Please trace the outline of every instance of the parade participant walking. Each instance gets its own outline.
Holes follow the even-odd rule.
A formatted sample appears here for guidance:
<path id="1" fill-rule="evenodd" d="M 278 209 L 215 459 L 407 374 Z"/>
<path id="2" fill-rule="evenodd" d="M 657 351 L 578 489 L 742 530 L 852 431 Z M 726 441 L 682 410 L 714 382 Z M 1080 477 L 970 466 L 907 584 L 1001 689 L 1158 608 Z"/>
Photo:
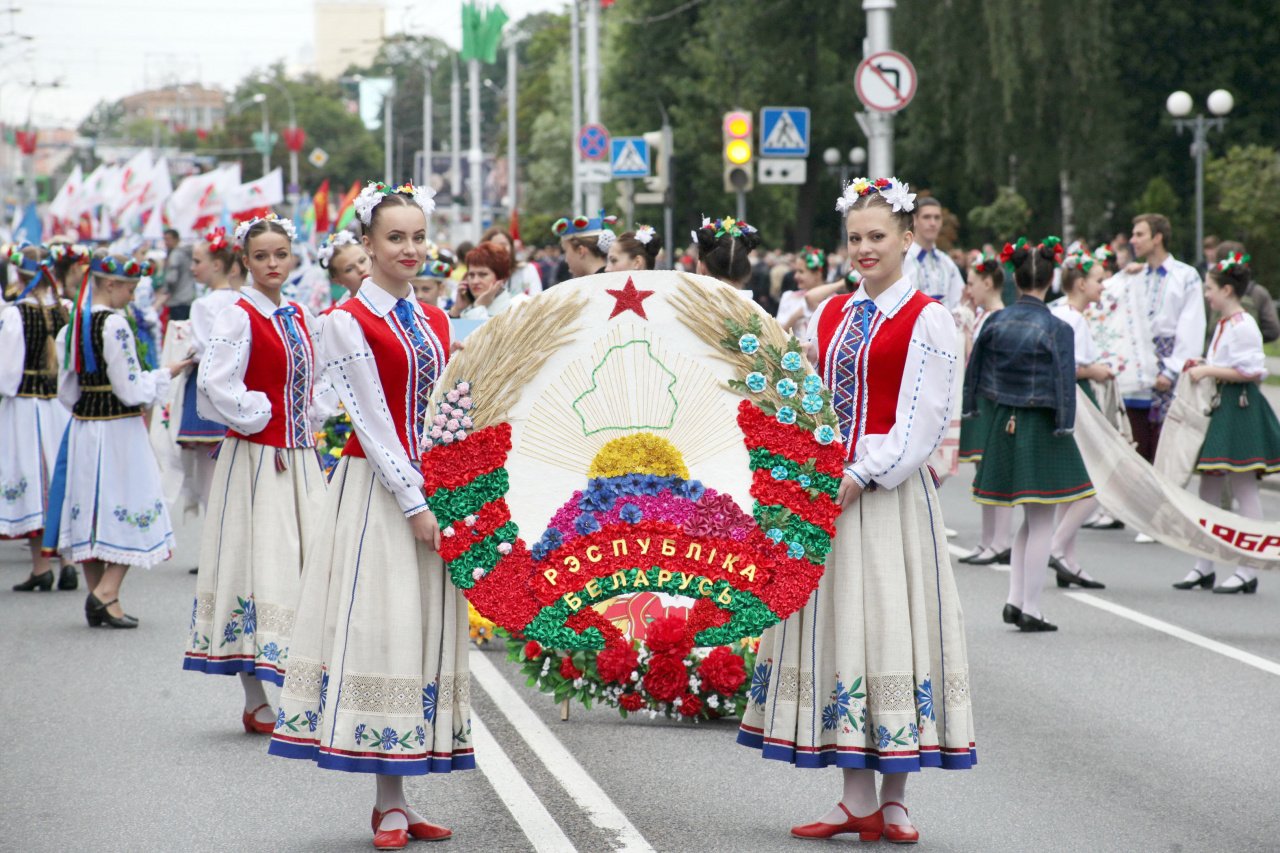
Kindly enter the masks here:
<path id="1" fill-rule="evenodd" d="M 240 224 L 235 239 L 254 283 L 217 315 L 200 362 L 198 377 L 201 410 L 228 425 L 213 475 L 214 488 L 204 525 L 192 621 L 182 668 L 212 674 L 239 674 L 245 696 L 242 724 L 246 732 L 271 733 L 275 716 L 267 702 L 262 682 L 282 683 L 300 583 L 304 547 L 321 512 L 326 480 L 314 450 L 313 425 L 336 407 L 317 405 L 313 331 L 300 305 L 282 300 L 281 291 L 293 263 L 294 225 L 270 215 Z"/>
<path id="2" fill-rule="evenodd" d="M 573 218 L 561 218 L 554 223 L 552 231 L 560 241 L 564 256 L 564 261 L 572 279 L 604 272 L 607 264 L 607 255 L 616 237 L 612 229 L 618 219 L 614 216 L 605 216 L 603 209 L 596 217 L 580 215 Z"/>
<path id="3" fill-rule="evenodd" d="M 510 258 L 503 247 L 496 243 L 482 243 L 466 254 L 467 273 L 457 290 L 457 297 L 449 312 L 450 317 L 473 320 L 486 320 L 507 310 L 512 305 L 512 297 L 505 284 L 511 273 Z"/>
<path id="4" fill-rule="evenodd" d="M 167 251 L 163 280 L 164 304 L 169 310 L 169 320 L 189 320 L 191 307 L 196 297 L 195 280 L 191 270 L 192 250 L 181 243 L 179 232 L 173 229 L 166 229 L 163 234 L 163 241 Z"/>
<path id="5" fill-rule="evenodd" d="M 661 237 L 652 226 L 640 225 L 633 231 L 625 232 L 614 241 L 607 253 L 607 272 L 635 270 L 655 270 L 658 256 L 662 250 L 663 242 Z"/>
<path id="6" fill-rule="evenodd" d="M 1061 241 L 1052 236 L 1036 246 L 1020 239 L 1016 246 L 1006 244 L 1000 259 L 1013 264 L 1015 281 L 1020 294 L 1016 302 L 992 317 L 976 340 L 965 377 L 963 407 L 966 416 L 976 416 L 980 396 L 994 403 L 973 491 L 977 503 L 1024 508 L 1024 519 L 1012 548 L 1009 595 L 1001 618 L 1027 632 L 1057 631 L 1057 626 L 1045 621 L 1039 605 L 1053 538 L 1055 505 L 1089 498 L 1095 493 L 1071 434 L 1075 419 L 1076 368 L 1072 327 L 1053 316 L 1044 302 L 1062 255 Z"/>
<path id="7" fill-rule="evenodd" d="M 357 293 L 368 274 L 371 266 L 367 253 L 354 234 L 344 230 L 331 235 L 317 250 L 318 263 L 328 274 L 331 284 L 331 305 L 322 311 L 322 315 L 326 316 Z"/>
<path id="8" fill-rule="evenodd" d="M 1051 313 L 1072 328 L 1076 384 L 1096 407 L 1097 400 L 1090 382 L 1106 382 L 1114 378 L 1114 372 L 1099 360 L 1099 354 L 1088 322 L 1083 314 L 1090 305 L 1096 304 L 1101 297 L 1108 275 L 1103 264 L 1088 254 L 1077 254 L 1067 258 L 1061 267 L 1060 284 L 1065 297 L 1050 306 Z M 1099 508 L 1097 497 L 1089 497 L 1059 507 L 1050 552 L 1049 565 L 1055 572 L 1058 587 L 1067 588 L 1074 584 L 1088 589 L 1103 589 L 1105 585 L 1093 579 L 1080 565 L 1076 555 L 1076 542 L 1079 529 Z"/>
<path id="9" fill-rule="evenodd" d="M 938 199 L 931 197 L 923 197 L 917 203 L 913 226 L 914 239 L 904 263 L 904 273 L 917 289 L 953 310 L 960 304 L 964 285 L 964 279 L 954 261 L 944 252 L 938 249 L 936 243 L 943 224 L 942 205 Z"/>
<path id="10" fill-rule="evenodd" d="M 274 755 L 315 761 L 320 768 L 376 774 L 377 797 L 372 818 L 375 848 L 399 849 L 412 837 L 431 840 L 449 837 L 452 831 L 426 822 L 406 803 L 402 777 L 474 768 L 469 719 L 466 600 L 451 583 L 437 553 L 441 534 L 424 496 L 419 464 L 432 390 L 444 367 L 449 345 L 449 325 L 444 313 L 413 300 L 410 283 L 426 261 L 426 216 L 433 208 L 429 190 L 369 184 L 356 201 L 373 269 L 356 297 L 338 308 L 327 320 L 321 347 L 327 372 L 342 399 L 355 431 L 333 476 L 323 521 L 309 550 L 285 682 L 270 751 Z"/>
<path id="11" fill-rule="evenodd" d="M 908 843 L 920 839 L 904 804 L 907 775 L 924 767 L 969 768 L 976 761 L 963 620 L 950 564 L 936 488 L 926 464 L 951 416 L 957 355 L 956 327 L 948 311 L 916 291 L 902 273 L 902 259 L 911 242 L 912 193 L 896 179 L 875 181 L 860 178 L 847 187 L 836 208 L 846 217 L 849 252 L 863 278 L 856 293 L 827 300 L 815 314 L 809 330 L 817 339 L 823 381 L 832 391 L 848 459 L 838 498 L 843 507 L 821 583 L 808 605 L 762 636 L 758 658 L 767 674 L 762 703 L 748 705 L 737 740 L 799 767 L 841 767 L 844 792 L 836 806 L 814 823 L 791 828 L 797 838 L 827 838 L 844 833 Z M 875 771 L 884 775 L 877 797 Z"/>
<path id="12" fill-rule="evenodd" d="M 966 366 L 972 351 L 972 347 L 990 318 L 1003 309 L 1004 273 L 998 258 L 981 255 L 970 264 L 967 285 L 967 293 L 978 315 L 966 348 Z M 960 563 L 976 565 L 1010 564 L 1011 554 L 1012 508 L 983 504 L 981 508 L 982 522 L 982 537 L 980 545 L 970 554 L 959 559 Z M 981 465 L 983 449 L 989 430 L 995 404 L 983 396 L 977 400 L 977 414 L 962 420 L 959 441 L 959 461 Z"/>
<path id="13" fill-rule="evenodd" d="M 515 242 L 509 232 L 494 225 L 483 234 L 482 242 L 496 243 L 505 250 L 510 260 L 511 272 L 504 287 L 511 297 L 536 295 L 543 290 L 542 280 L 536 264 L 519 259 Z"/>
<path id="14" fill-rule="evenodd" d="M 135 339 L 124 313 L 140 277 L 151 274 L 151 264 L 99 250 L 92 257 L 90 282 L 83 287 L 69 323 L 57 335 L 60 361 L 59 398 L 73 412 L 67 440 L 66 490 L 57 545 L 66 560 L 82 563 L 89 592 L 86 602 L 86 620 L 91 627 L 136 628 L 139 621 L 125 614 L 119 600 L 122 583 L 130 566 L 148 567 L 168 559 L 174 546 L 172 527 L 163 496 L 159 471 L 147 435 L 142 411 L 165 397 L 171 378 L 190 365 L 185 361 L 151 372 L 142 369 Z"/>
<path id="15" fill-rule="evenodd" d="M 1240 304 L 1251 280 L 1250 257 L 1235 252 L 1211 266 L 1204 289 L 1210 308 L 1221 315 L 1206 357 L 1188 371 L 1193 382 L 1214 380 L 1218 387 L 1213 412 L 1195 469 L 1201 474 L 1199 498 L 1216 506 L 1220 503 L 1224 485 L 1229 482 L 1241 515 L 1255 519 L 1263 518 L 1258 485 L 1259 477 L 1280 471 L 1280 423 L 1258 384 L 1267 377 L 1261 332 L 1255 320 Z M 1256 593 L 1258 583 L 1256 570 L 1241 565 L 1227 581 L 1215 587 L 1214 562 L 1201 558 L 1175 589 L 1213 588 L 1214 593 Z"/>
<path id="16" fill-rule="evenodd" d="M 704 217 L 702 225 L 691 234 L 698 250 L 696 273 L 711 276 L 736 288 L 743 288 L 753 272 L 749 253 L 760 244 L 759 231 L 746 222 L 727 217 L 713 221 Z"/>
<path id="17" fill-rule="evenodd" d="M 69 414 L 57 398 L 58 371 L 55 344 L 56 335 L 68 322 L 68 306 L 63 302 L 51 252 L 43 246 L 6 246 L 4 253 L 17 276 L 16 290 L 8 294 L 14 299 L 0 311 L 0 437 L 0 539 L 26 539 L 30 548 L 32 568 L 29 578 L 13 587 L 14 591 L 53 590 L 55 573 L 41 547 L 52 478 Z M 74 590 L 79 584 L 74 566 L 63 565 L 58 582 L 59 589 Z M 82 247 L 62 245 L 57 250 L 64 263 L 76 263 Z"/>
<path id="18" fill-rule="evenodd" d="M 822 249 L 806 246 L 797 254 L 795 272 L 796 289 L 781 293 L 776 318 L 784 331 L 799 336 L 805 334 L 814 309 L 809 303 L 808 297 L 815 289 L 825 285 L 826 256 Z"/>

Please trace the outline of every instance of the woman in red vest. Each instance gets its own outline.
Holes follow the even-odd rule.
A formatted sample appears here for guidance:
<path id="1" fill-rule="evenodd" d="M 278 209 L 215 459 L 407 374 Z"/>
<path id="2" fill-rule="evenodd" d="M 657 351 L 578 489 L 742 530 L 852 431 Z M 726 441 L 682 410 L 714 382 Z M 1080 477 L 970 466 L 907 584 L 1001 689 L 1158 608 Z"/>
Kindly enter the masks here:
<path id="1" fill-rule="evenodd" d="M 440 530 L 424 496 L 420 463 L 432 389 L 444 368 L 450 341 L 448 320 L 443 311 L 415 300 L 411 284 L 427 257 L 427 215 L 433 208 L 430 190 L 370 184 L 355 201 L 373 271 L 356 294 L 326 319 L 321 351 L 327 372 L 355 428 L 331 480 L 326 516 L 309 552 L 289 663 L 270 753 L 285 757 L 314 760 L 321 768 L 376 774 L 377 790 L 372 820 L 375 848 L 400 849 L 410 838 L 437 840 L 451 836 L 451 830 L 427 822 L 406 804 L 402 777 L 475 768 L 469 715 L 468 624 L 465 598 L 450 582 L 438 554 Z"/>
<path id="2" fill-rule="evenodd" d="M 950 423 L 959 346 L 950 311 L 914 288 L 901 270 L 910 243 L 914 197 L 896 178 L 852 181 L 836 207 L 846 218 L 849 256 L 862 277 L 855 293 L 833 297 L 819 307 L 808 328 L 816 339 L 823 384 L 832 391 L 848 461 L 838 497 L 843 509 L 821 584 L 807 606 L 763 635 L 751 694 L 738 741 L 798 767 L 840 767 L 844 775 L 843 794 L 835 807 L 814 823 L 791 828 L 792 835 L 812 839 L 857 832 L 861 839 L 911 843 L 919 838 L 904 805 L 907 774 L 928 767 L 967 769 L 976 761 L 962 614 L 951 568 L 936 483 L 926 463 Z M 877 796 L 875 772 L 884 774 Z"/>
<path id="3" fill-rule="evenodd" d="M 240 224 L 235 237 L 253 283 L 215 317 L 199 367 L 197 404 L 201 417 L 227 424 L 228 430 L 219 450 L 202 538 L 197 586 L 183 668 L 213 674 L 239 674 L 246 698 L 241 721 L 246 732 L 270 734 L 275 719 L 261 682 L 282 683 L 299 590 L 304 548 L 323 505 L 326 480 L 314 450 L 313 419 L 334 406 L 316 403 L 317 373 L 312 323 L 298 304 L 281 300 L 281 289 L 293 264 L 291 221 L 270 216 Z"/>

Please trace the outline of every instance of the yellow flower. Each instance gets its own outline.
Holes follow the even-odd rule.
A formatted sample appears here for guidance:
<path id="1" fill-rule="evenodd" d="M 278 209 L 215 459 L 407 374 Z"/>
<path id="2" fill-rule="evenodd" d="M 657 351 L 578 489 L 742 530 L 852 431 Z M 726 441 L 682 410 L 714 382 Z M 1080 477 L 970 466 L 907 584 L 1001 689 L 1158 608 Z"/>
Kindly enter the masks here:
<path id="1" fill-rule="evenodd" d="M 864 178 L 858 178 L 853 182 L 852 187 L 855 192 L 859 195 L 861 195 L 867 191 L 872 185 L 868 179 Z"/>
<path id="2" fill-rule="evenodd" d="M 330 455 L 336 458 L 340 458 L 343 454 L 343 448 L 334 448 L 330 450 Z"/>
<path id="3" fill-rule="evenodd" d="M 650 433 L 637 433 L 611 440 L 594 457 L 588 472 L 589 478 L 614 477 L 629 474 L 647 474 L 659 476 L 673 476 L 688 479 L 689 473 L 680 452 L 670 441 Z"/>

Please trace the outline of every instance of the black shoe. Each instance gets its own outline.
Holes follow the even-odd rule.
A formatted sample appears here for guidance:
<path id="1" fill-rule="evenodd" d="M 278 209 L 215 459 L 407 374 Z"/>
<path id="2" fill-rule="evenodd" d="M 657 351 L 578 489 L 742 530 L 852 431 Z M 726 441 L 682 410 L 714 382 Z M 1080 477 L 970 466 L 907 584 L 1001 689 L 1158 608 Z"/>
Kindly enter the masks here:
<path id="1" fill-rule="evenodd" d="M 986 557 L 976 556 L 966 561 L 972 565 L 987 566 L 999 563 L 1007 564 L 1009 560 L 1010 551 L 1007 550 L 1002 552 L 993 553 Z"/>
<path id="2" fill-rule="evenodd" d="M 962 564 L 972 564 L 974 559 L 980 557 L 985 549 L 980 547 L 973 552 L 965 556 L 957 558 L 956 562 Z"/>
<path id="3" fill-rule="evenodd" d="M 61 571 L 58 583 L 58 589 L 64 591 L 73 591 L 78 589 L 78 575 L 74 565 L 63 565 Z"/>
<path id="4" fill-rule="evenodd" d="M 1178 582 L 1171 584 L 1173 588 L 1181 590 L 1190 590 L 1198 587 L 1208 589 L 1212 589 L 1215 582 L 1216 573 L 1211 572 L 1206 575 L 1201 575 L 1197 578 Z"/>
<path id="5" fill-rule="evenodd" d="M 1216 594 L 1232 594 L 1237 593 L 1252 594 L 1256 593 L 1258 584 L 1257 577 L 1243 582 L 1241 585 L 1232 587 L 1222 586 L 1215 587 L 1212 591 Z M 1233 575 L 1233 577 L 1238 577 L 1238 575 Z"/>
<path id="6" fill-rule="evenodd" d="M 197 575 L 199 571 L 198 567 L 194 568 L 189 569 L 189 574 L 193 575 Z"/>
<path id="7" fill-rule="evenodd" d="M 12 587 L 13 591 L 32 591 L 36 590 L 45 591 L 52 591 L 54 584 L 54 572 L 50 569 L 42 574 L 30 576 L 27 580 Z"/>
<path id="8" fill-rule="evenodd" d="M 1002 619 L 1005 624 L 1018 625 L 1022 615 L 1022 611 L 1017 607 L 1011 604 L 1006 603 L 1003 610 Z"/>
<path id="9" fill-rule="evenodd" d="M 120 617 L 116 617 L 110 614 L 107 608 L 114 604 L 118 603 L 118 599 L 113 599 L 112 601 L 103 603 L 101 612 L 102 618 L 102 623 L 112 628 L 121 629 L 133 629 L 138 627 L 139 621 L 135 618 L 125 614 Z"/>
<path id="10" fill-rule="evenodd" d="M 1054 632 L 1058 630 L 1057 626 L 1046 621 L 1042 618 L 1038 618 L 1022 612 L 1019 619 L 1019 629 L 1023 632 Z"/>
<path id="11" fill-rule="evenodd" d="M 1061 588 L 1068 588 L 1074 584 L 1086 589 L 1106 589 L 1105 584 L 1095 580 L 1083 578 L 1079 573 L 1071 571 L 1060 559 L 1051 556 L 1048 564 L 1056 573 L 1057 586 Z"/>
<path id="12" fill-rule="evenodd" d="M 1124 529 L 1125 525 L 1122 521 L 1113 518 L 1108 524 L 1099 524 L 1095 523 L 1082 525 L 1082 528 L 1096 530 L 1117 530 Z"/>
<path id="13" fill-rule="evenodd" d="M 1005 549 L 997 554 L 995 560 L 997 564 L 1004 565 L 1011 565 L 1011 549 Z"/>
<path id="14" fill-rule="evenodd" d="M 85 614 L 87 623 L 91 627 L 99 627 L 103 622 L 103 617 L 105 613 L 105 606 L 91 591 L 86 598 L 85 607 Z"/>

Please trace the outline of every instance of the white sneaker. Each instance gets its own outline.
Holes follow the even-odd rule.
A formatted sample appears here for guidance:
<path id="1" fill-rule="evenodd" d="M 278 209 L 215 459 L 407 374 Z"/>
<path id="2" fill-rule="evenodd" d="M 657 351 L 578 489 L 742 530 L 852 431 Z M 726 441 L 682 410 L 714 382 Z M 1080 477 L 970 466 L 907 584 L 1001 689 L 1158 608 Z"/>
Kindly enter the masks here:
<path id="1" fill-rule="evenodd" d="M 1134 542 L 1137 544 L 1153 544 L 1156 540 L 1144 533 L 1139 533 L 1135 538 Z"/>

